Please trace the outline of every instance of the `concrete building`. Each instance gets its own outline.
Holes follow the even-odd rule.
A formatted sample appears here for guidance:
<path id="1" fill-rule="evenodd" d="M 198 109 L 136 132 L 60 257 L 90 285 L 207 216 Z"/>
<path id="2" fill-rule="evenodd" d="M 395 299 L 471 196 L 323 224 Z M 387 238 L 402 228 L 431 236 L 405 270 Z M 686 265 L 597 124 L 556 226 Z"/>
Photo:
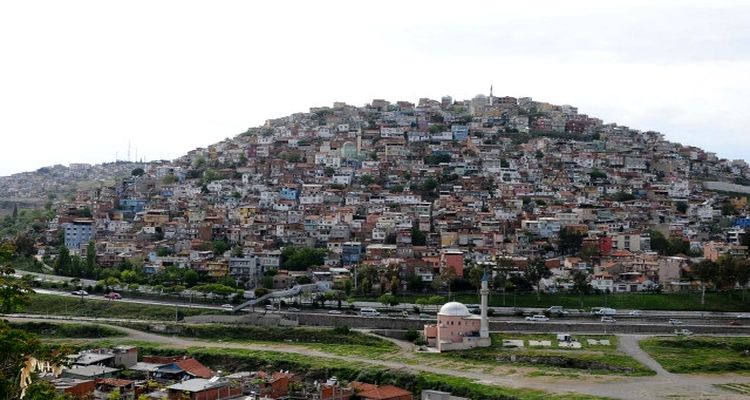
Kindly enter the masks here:
<path id="1" fill-rule="evenodd" d="M 437 323 L 424 326 L 424 336 L 427 340 L 429 346 L 436 348 L 438 352 L 469 349 L 477 347 L 489 347 L 491 343 L 487 313 L 488 304 L 487 299 L 489 293 L 488 284 L 488 276 L 484 275 L 482 282 L 481 291 L 481 316 L 473 315 L 464 304 L 457 302 L 450 302 L 443 305 L 437 315 Z"/>
<path id="2" fill-rule="evenodd" d="M 63 224 L 65 246 L 72 251 L 77 251 L 88 244 L 89 241 L 93 239 L 94 236 L 93 221 L 89 219 L 76 219 L 70 223 Z"/>

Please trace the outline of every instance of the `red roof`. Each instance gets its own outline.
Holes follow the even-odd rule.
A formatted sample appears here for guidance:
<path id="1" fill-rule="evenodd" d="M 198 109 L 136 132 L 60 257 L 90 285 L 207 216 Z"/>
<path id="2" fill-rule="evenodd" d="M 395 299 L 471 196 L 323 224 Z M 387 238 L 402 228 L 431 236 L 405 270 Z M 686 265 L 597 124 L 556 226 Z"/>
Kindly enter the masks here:
<path id="1" fill-rule="evenodd" d="M 183 370 L 196 377 L 208 379 L 214 376 L 214 372 L 196 360 L 192 358 L 181 360 L 175 363 L 178 366 Z"/>
<path id="2" fill-rule="evenodd" d="M 376 400 L 401 399 L 407 398 L 412 400 L 412 393 L 404 389 L 392 385 L 380 386 L 358 382 L 352 382 L 351 386 L 356 390 L 358 398 Z"/>

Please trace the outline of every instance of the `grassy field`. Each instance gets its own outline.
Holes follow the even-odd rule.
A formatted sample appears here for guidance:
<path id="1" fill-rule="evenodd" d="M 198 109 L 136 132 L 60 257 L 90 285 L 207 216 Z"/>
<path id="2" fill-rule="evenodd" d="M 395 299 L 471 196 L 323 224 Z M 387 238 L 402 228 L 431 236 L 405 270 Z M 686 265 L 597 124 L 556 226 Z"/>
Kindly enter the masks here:
<path id="1" fill-rule="evenodd" d="M 503 364 L 534 367 L 539 368 L 542 374 L 560 374 L 564 375 L 573 372 L 578 372 L 594 374 L 613 374 L 631 376 L 654 375 L 652 371 L 632 358 L 623 354 L 617 350 L 617 337 L 609 335 L 577 335 L 573 336 L 582 344 L 582 349 L 559 348 L 555 335 L 547 334 L 529 334 L 503 333 L 501 334 L 492 334 L 492 346 L 488 348 L 479 348 L 466 351 L 445 353 L 438 355 L 429 355 L 425 357 L 442 357 L 480 364 L 484 366 Z M 525 348 L 507 348 L 502 346 L 502 339 L 509 339 L 524 340 Z M 538 347 L 528 347 L 529 339 L 536 340 L 551 340 L 551 347 L 542 348 Z M 609 346 L 597 345 L 588 345 L 587 339 L 607 339 L 611 342 Z"/>
<path id="2" fill-rule="evenodd" d="M 750 351 L 750 338 L 744 337 L 691 337 L 687 338 L 677 337 L 655 337 L 640 341 L 641 348 L 648 353 L 668 371 L 675 373 L 703 373 L 714 372 L 718 373 L 731 372 L 750 372 L 750 356 L 744 353 Z"/>
<path id="3" fill-rule="evenodd" d="M 504 296 L 500 293 L 493 292 L 489 299 L 490 306 L 499 307 L 505 306 L 522 308 L 537 307 L 561 306 L 571 309 L 598 307 L 606 306 L 618 309 L 667 310 L 750 311 L 750 301 L 742 301 L 740 292 L 706 292 L 706 306 L 700 306 L 700 293 L 648 294 L 608 294 L 583 296 L 580 300 L 578 295 L 564 293 L 560 294 L 542 294 L 539 299 L 535 293 L 527 293 L 514 295 L 510 292 Z M 461 293 L 450 296 L 443 296 L 444 301 L 454 300 L 467 304 L 479 304 L 479 296 L 474 293 Z M 397 295 L 398 301 L 402 303 L 413 303 L 423 295 Z M 356 298 L 356 300 L 377 301 L 377 297 Z M 436 306 L 428 306 L 431 311 Z"/>
<path id="4" fill-rule="evenodd" d="M 261 369 L 272 370 L 284 369 L 298 373 L 308 380 L 324 380 L 334 375 L 341 381 L 350 381 L 354 380 L 378 384 L 391 384 L 411 390 L 418 398 L 423 389 L 432 389 L 448 391 L 455 395 L 488 400 L 592 400 L 605 398 L 576 394 L 555 394 L 537 390 L 508 388 L 478 383 L 470 379 L 430 373 L 413 373 L 360 363 L 294 354 L 285 354 L 268 351 L 258 351 L 235 349 L 215 349 L 191 348 L 186 350 L 140 344 L 141 354 L 168 355 L 189 354 L 214 370 L 231 371 L 248 371 Z M 107 340 L 90 344 L 98 346 L 120 344 L 132 344 L 126 341 Z"/>
<path id="5" fill-rule="evenodd" d="M 38 335 L 43 338 L 98 338 L 117 337 L 126 336 L 122 331 L 106 326 L 89 324 L 67 323 L 29 322 L 14 322 L 10 324 L 13 328 L 21 329 Z"/>
<path id="6" fill-rule="evenodd" d="M 238 342 L 295 344 L 321 350 L 333 354 L 366 357 L 374 357 L 396 352 L 399 348 L 391 342 L 378 337 L 342 328 L 316 328 L 264 327 L 244 325 L 198 324 L 166 325 L 167 333 L 190 338 Z M 144 331 L 151 331 L 149 324 L 137 324 L 130 323 L 122 325 Z"/>
<path id="7" fill-rule="evenodd" d="M 92 317 L 102 317 L 151 320 L 175 320 L 175 313 L 180 320 L 185 316 L 205 314 L 216 314 L 222 312 L 215 310 L 166 306 L 141 304 L 113 301 L 86 299 L 82 300 L 76 297 L 39 294 L 33 294 L 29 304 L 22 308 L 21 312 L 31 314 L 58 315 Z"/>

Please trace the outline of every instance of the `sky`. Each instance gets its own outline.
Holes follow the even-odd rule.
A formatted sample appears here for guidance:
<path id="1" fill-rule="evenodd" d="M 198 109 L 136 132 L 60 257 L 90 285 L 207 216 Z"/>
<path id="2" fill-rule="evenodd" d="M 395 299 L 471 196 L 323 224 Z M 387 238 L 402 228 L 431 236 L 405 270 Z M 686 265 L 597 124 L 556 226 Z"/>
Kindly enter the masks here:
<path id="1" fill-rule="evenodd" d="M 660 130 L 668 140 L 701 147 L 728 159 L 750 159 L 750 1 L 541 1 L 527 2 L 455 1 L 288 1 L 259 2 L 245 1 L 28 1 L 0 2 L 0 176 L 56 164 L 109 162 L 118 159 L 138 159 L 174 159 L 192 149 L 232 137 L 264 121 L 340 101 L 360 106 L 376 98 L 417 102 L 420 97 L 467 99 L 494 87 L 494 95 L 506 95 L 577 106 L 582 113 L 641 130 Z"/>

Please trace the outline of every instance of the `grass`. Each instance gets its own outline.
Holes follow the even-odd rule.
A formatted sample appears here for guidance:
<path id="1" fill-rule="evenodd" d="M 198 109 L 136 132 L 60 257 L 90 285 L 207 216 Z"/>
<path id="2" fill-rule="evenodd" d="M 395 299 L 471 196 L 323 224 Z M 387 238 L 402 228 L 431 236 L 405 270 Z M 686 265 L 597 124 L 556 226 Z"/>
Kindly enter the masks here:
<path id="1" fill-rule="evenodd" d="M 582 349 L 559 348 L 556 336 L 548 334 L 504 334 L 492 334 L 492 346 L 487 348 L 478 348 L 466 351 L 443 353 L 439 355 L 425 355 L 429 357 L 439 357 L 470 362 L 480 365 L 489 365 L 508 364 L 533 367 L 541 369 L 537 373 L 548 375 L 566 375 L 577 372 L 601 375 L 608 375 L 613 374 L 631 376 L 642 376 L 651 375 L 655 373 L 634 359 L 621 353 L 617 349 L 617 337 L 613 336 L 593 335 L 575 335 L 582 345 Z M 525 341 L 525 348 L 510 348 L 502 347 L 502 339 L 516 339 Z M 544 348 L 534 347 L 527 347 L 530 340 L 551 340 L 551 347 Z M 586 339 L 610 339 L 610 346 L 589 346 Z"/>
<path id="2" fill-rule="evenodd" d="M 238 342 L 267 343 L 271 344 L 279 343 L 300 345 L 334 354 L 361 357 L 375 357 L 397 352 L 399 348 L 391 342 L 380 338 L 344 328 L 303 328 L 254 326 L 242 325 L 200 324 L 168 324 L 165 330 L 170 334 L 192 338 Z M 153 331 L 148 324 L 139 323 L 127 323 L 123 326 L 145 331 Z"/>
<path id="3" fill-rule="evenodd" d="M 13 322 L 9 324 L 14 328 L 21 329 L 38 335 L 44 338 L 96 338 L 117 337 L 126 336 L 123 332 L 107 326 L 90 324 L 66 323 L 30 322 Z"/>
<path id="4" fill-rule="evenodd" d="M 675 373 L 701 373 L 750 372 L 750 356 L 744 353 L 750 350 L 750 337 L 655 337 L 642 340 L 640 344 L 641 348 L 663 366 L 667 371 Z"/>
<path id="5" fill-rule="evenodd" d="M 471 379 L 432 373 L 413 373 L 374 366 L 368 364 L 303 355 L 273 352 L 236 349 L 197 348 L 181 349 L 149 345 L 142 345 L 140 350 L 142 354 L 171 355 L 188 354 L 215 370 L 231 371 L 274 370 L 284 369 L 299 373 L 307 380 L 322 380 L 335 375 L 340 381 L 351 381 L 355 380 L 378 384 L 392 384 L 410 390 L 418 397 L 422 390 L 429 389 L 448 391 L 455 395 L 492 400 L 540 400 L 544 399 L 561 400 L 593 400 L 605 398 L 571 393 L 554 394 L 538 390 L 509 388 L 479 383 Z M 109 340 L 91 344 L 98 346 L 126 343 Z"/>
<path id="6" fill-rule="evenodd" d="M 100 318 L 104 317 L 130 319 L 157 320 L 175 320 L 175 313 L 180 320 L 185 316 L 207 314 L 216 314 L 220 311 L 206 309 L 153 305 L 113 301 L 89 299 L 82 299 L 74 297 L 40 294 L 35 294 L 30 297 L 30 303 L 23 307 L 21 312 L 30 314 L 74 316 Z"/>
<path id="7" fill-rule="evenodd" d="M 535 293 L 514 294 L 510 293 L 505 295 L 505 302 L 501 293 L 493 292 L 489 299 L 489 305 L 495 307 L 515 307 L 522 308 L 560 306 L 572 309 L 599 307 L 605 306 L 620 309 L 663 310 L 686 311 L 750 311 L 750 302 L 742 300 L 742 294 L 738 291 L 724 291 L 722 292 L 706 292 L 706 306 L 700 305 L 700 293 L 675 293 L 665 294 L 643 293 L 627 293 L 592 295 L 583 296 L 580 300 L 578 295 L 565 293 L 551 294 L 542 294 L 538 299 Z M 454 300 L 467 304 L 479 304 L 479 296 L 475 293 L 457 293 L 450 297 L 443 296 L 444 301 Z M 426 295 L 405 294 L 396 296 L 399 303 L 415 303 L 415 300 Z M 377 297 L 364 297 L 355 300 L 377 301 Z M 428 310 L 432 310 L 436 306 L 428 306 Z"/>

